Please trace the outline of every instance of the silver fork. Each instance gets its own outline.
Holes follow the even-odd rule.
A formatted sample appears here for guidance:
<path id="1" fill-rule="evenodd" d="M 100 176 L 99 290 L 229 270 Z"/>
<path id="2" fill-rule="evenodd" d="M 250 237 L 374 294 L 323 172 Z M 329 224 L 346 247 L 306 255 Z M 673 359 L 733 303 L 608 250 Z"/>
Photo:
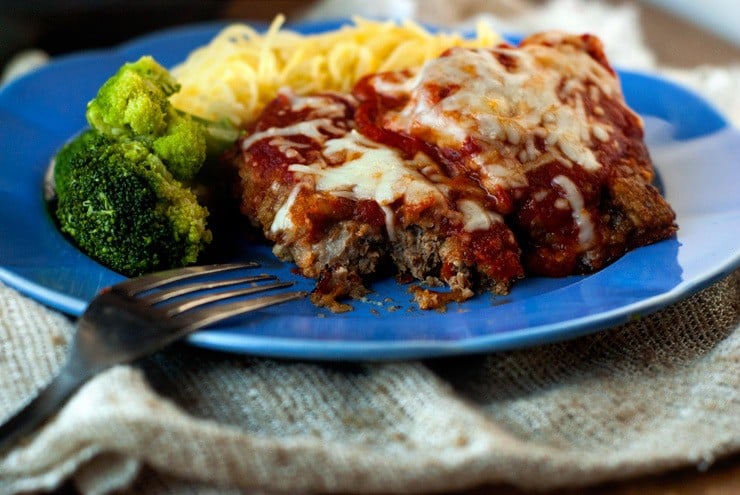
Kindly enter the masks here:
<path id="1" fill-rule="evenodd" d="M 32 400 L 0 426 L 0 452 L 10 447 L 21 437 L 33 430 L 59 408 L 82 385 L 94 375 L 112 366 L 133 361 L 156 351 L 196 330 L 234 316 L 304 297 L 306 292 L 284 292 L 272 295 L 217 304 L 210 303 L 290 286 L 291 282 L 281 282 L 271 275 L 255 275 L 206 280 L 165 287 L 194 277 L 257 267 L 257 263 L 237 263 L 189 267 L 160 272 L 128 280 L 105 289 L 93 299 L 79 320 L 67 360 L 53 380 Z M 227 290 L 211 290 L 241 285 Z M 209 292 L 184 297 L 205 290 Z"/>

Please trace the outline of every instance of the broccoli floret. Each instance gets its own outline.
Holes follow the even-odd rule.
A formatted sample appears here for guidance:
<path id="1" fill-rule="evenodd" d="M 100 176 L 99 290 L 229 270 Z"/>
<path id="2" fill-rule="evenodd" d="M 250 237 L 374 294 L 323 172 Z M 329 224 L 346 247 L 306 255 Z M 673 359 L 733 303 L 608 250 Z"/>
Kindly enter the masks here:
<path id="1" fill-rule="evenodd" d="M 100 88 L 97 95 L 88 105 L 86 115 L 90 127 L 62 148 L 56 156 L 54 178 L 57 200 L 56 213 L 60 226 L 87 254 L 121 273 L 132 276 L 147 272 L 194 263 L 212 236 L 206 225 L 207 209 L 199 203 L 192 188 L 198 187 L 196 177 L 208 157 L 216 157 L 239 137 L 236 129 L 189 115 L 176 109 L 168 99 L 180 88 L 175 79 L 151 57 L 145 56 L 135 62 L 125 64 Z M 208 174 L 201 174 L 199 180 Z"/>
<path id="2" fill-rule="evenodd" d="M 54 159 L 54 172 L 55 192 L 57 196 L 67 196 L 67 192 L 72 185 L 70 175 L 73 170 L 79 165 L 82 165 L 89 160 L 86 155 L 97 156 L 102 154 L 101 147 L 106 147 L 110 144 L 108 139 L 96 132 L 86 131 L 81 134 L 66 144 L 57 154 Z"/>
<path id="3" fill-rule="evenodd" d="M 86 116 L 90 125 L 101 133 L 115 137 L 123 135 L 152 136 L 157 137 L 166 131 L 170 105 L 168 97 L 180 88 L 168 72 L 151 57 L 145 56 L 137 61 L 125 64 L 101 86 L 96 96 L 88 105 Z"/>
<path id="4" fill-rule="evenodd" d="M 117 140 L 138 140 L 151 147 L 178 180 L 191 181 L 198 172 L 206 159 L 206 129 L 202 123 L 194 121 L 190 115 L 177 111 L 168 98 L 181 88 L 171 74 L 150 56 L 144 56 L 137 61 L 124 64 L 99 90 L 96 97 L 88 103 L 86 117 L 91 127 L 102 134 Z"/>
<path id="5" fill-rule="evenodd" d="M 179 180 L 188 181 L 192 180 L 200 170 L 206 158 L 206 136 L 204 128 L 187 116 L 177 115 L 171 118 L 165 133 L 153 141 L 152 147 L 155 152 L 167 166 L 168 170 Z"/>
<path id="6" fill-rule="evenodd" d="M 70 235 L 82 250 L 105 265 L 126 275 L 133 276 L 152 271 L 195 263 L 204 246 L 211 240 L 211 234 L 206 225 L 207 209 L 199 204 L 193 192 L 174 178 L 157 155 L 143 142 L 114 140 L 92 129 L 83 133 L 62 148 L 55 158 L 55 178 L 57 198 L 56 214 L 62 231 Z"/>

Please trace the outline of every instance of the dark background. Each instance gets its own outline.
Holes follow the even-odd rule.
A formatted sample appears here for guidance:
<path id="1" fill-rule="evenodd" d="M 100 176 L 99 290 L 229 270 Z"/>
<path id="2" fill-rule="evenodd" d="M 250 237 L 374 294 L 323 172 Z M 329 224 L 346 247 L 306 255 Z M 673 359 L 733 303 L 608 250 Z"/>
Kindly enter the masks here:
<path id="1" fill-rule="evenodd" d="M 237 1 L 215 0 L 180 1 L 172 0 L 0 0 L 0 68 L 4 66 L 13 55 L 22 49 L 37 48 L 53 55 L 93 48 L 113 46 L 139 35 L 167 27 L 211 20 L 245 18 L 269 22 L 279 11 L 290 15 L 297 15 L 304 6 L 312 4 L 311 0 L 301 2 L 290 0 L 245 0 Z"/>
<path id="2" fill-rule="evenodd" d="M 318 4 L 317 0 L 34 0 L 0 0 L 0 68 L 4 67 L 12 55 L 24 49 L 33 48 L 41 49 L 52 56 L 73 51 L 113 46 L 139 35 L 172 26 L 214 20 L 244 20 L 269 21 L 278 13 L 283 13 L 291 20 L 297 18 L 308 9 Z M 641 21 L 647 44 L 652 48 L 661 63 L 676 67 L 689 67 L 705 64 L 725 64 L 740 61 L 740 47 L 642 0 L 605 0 L 615 4 L 627 2 L 640 6 Z M 453 0 L 458 17 L 449 19 L 452 23 L 479 12 L 484 5 L 485 10 L 502 14 L 517 7 L 541 4 L 546 0 L 492 1 Z M 419 14 L 423 23 L 426 14 L 437 9 L 451 13 L 449 0 L 426 0 Z"/>

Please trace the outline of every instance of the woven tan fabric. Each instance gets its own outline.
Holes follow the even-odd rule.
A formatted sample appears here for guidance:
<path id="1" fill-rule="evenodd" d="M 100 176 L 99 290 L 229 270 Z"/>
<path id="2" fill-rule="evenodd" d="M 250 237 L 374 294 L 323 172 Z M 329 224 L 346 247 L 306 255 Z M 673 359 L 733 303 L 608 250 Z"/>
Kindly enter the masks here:
<path id="1" fill-rule="evenodd" d="M 100 493 L 125 485 L 135 493 L 182 492 L 208 487 L 221 492 L 228 488 L 272 490 L 362 492 L 417 492 L 452 489 L 503 481 L 529 488 L 577 486 L 689 465 L 706 466 L 721 456 L 740 450 L 740 271 L 687 300 L 637 322 L 567 342 L 490 355 L 405 363 L 314 363 L 250 358 L 177 346 L 143 361 L 138 367 L 119 367 L 100 375 L 83 388 L 51 422 L 28 443 L 0 461 L 0 493 L 51 487 L 70 476 L 85 493 Z M 0 367 L 0 416 L 6 416 L 54 372 L 62 357 L 61 348 L 73 329 L 68 321 L 0 285 L 0 341 L 2 348 Z"/>

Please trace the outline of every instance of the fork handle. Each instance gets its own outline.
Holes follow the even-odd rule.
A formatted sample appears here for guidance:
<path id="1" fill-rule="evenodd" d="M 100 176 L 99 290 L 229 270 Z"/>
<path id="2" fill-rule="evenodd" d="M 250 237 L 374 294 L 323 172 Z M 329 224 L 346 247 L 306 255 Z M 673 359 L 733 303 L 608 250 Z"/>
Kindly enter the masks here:
<path id="1" fill-rule="evenodd" d="M 65 365 L 62 369 L 46 387 L 41 390 L 39 394 L 0 426 L 0 453 L 11 447 L 19 439 L 33 430 L 62 406 L 78 388 L 88 380 L 90 375 L 72 367 Z"/>

